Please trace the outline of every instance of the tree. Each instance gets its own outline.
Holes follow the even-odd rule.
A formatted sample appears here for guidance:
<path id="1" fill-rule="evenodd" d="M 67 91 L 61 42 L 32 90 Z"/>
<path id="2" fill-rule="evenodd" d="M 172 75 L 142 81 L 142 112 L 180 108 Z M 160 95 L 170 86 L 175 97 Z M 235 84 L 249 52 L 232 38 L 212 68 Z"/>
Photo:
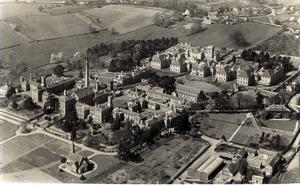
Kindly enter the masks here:
<path id="1" fill-rule="evenodd" d="M 168 27 L 171 23 L 172 22 L 171 20 L 171 16 L 163 13 L 156 13 L 154 16 L 154 24 L 158 26 L 164 27 Z"/>
<path id="2" fill-rule="evenodd" d="M 15 99 L 13 99 L 10 106 L 13 110 L 16 110 L 18 107 L 18 105 Z"/>
<path id="3" fill-rule="evenodd" d="M 44 10 L 43 6 L 39 6 L 38 9 L 39 12 L 42 12 L 43 8 Z"/>
<path id="4" fill-rule="evenodd" d="M 189 33 L 187 34 L 192 35 L 200 32 L 204 32 L 202 31 L 207 30 L 202 26 L 201 21 L 195 21 L 190 28 Z"/>
<path id="5" fill-rule="evenodd" d="M 59 64 L 60 65 L 56 65 L 53 69 L 53 73 L 58 76 L 63 76 L 64 72 L 64 68 L 65 70 L 64 66 L 63 66 Z"/>
<path id="6" fill-rule="evenodd" d="M 162 77 L 161 77 L 158 83 L 158 86 L 162 87 L 164 89 L 165 93 L 170 94 L 176 90 L 175 84 L 176 80 L 174 77 L 164 76 Z"/>
<path id="7" fill-rule="evenodd" d="M 239 30 L 237 30 L 230 34 L 229 35 L 230 40 L 234 41 L 236 45 L 242 47 L 246 47 L 250 46 L 250 44 L 246 39 L 242 32 Z"/>
<path id="8" fill-rule="evenodd" d="M 15 90 L 15 88 L 11 87 L 13 86 L 8 85 L 8 89 L 5 95 L 8 99 L 9 98 L 14 94 L 16 93 Z"/>
<path id="9" fill-rule="evenodd" d="M 26 98 L 26 100 L 24 100 L 20 106 L 22 109 L 29 110 L 33 110 L 35 107 L 36 106 L 33 102 L 32 98 L 31 97 L 27 97 L 29 98 Z"/>
<path id="10" fill-rule="evenodd" d="M 190 127 L 190 124 L 188 118 L 188 113 L 184 111 L 183 113 L 176 118 L 175 117 L 174 124 L 174 129 L 176 133 L 185 133 L 183 132 L 187 131 L 191 129 Z"/>
<path id="11" fill-rule="evenodd" d="M 121 121 L 119 116 L 117 116 L 113 122 L 111 124 L 111 128 L 113 131 L 118 130 L 119 130 L 121 125 Z"/>

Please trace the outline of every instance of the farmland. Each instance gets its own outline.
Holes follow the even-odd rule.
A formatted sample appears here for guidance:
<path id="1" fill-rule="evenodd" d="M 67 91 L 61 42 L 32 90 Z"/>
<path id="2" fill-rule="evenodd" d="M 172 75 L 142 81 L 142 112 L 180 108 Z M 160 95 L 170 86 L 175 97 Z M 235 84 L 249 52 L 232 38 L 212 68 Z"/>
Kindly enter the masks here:
<path id="1" fill-rule="evenodd" d="M 109 6 L 105 6 L 101 8 L 96 8 L 85 10 L 84 12 L 96 18 L 100 19 L 101 23 L 102 26 L 109 29 L 114 28 L 117 32 L 121 33 L 125 33 L 147 26 L 153 24 L 153 17 L 156 13 L 160 13 L 164 11 L 163 9 L 153 8 L 142 8 L 129 6 L 115 5 L 111 5 Z"/>
<path id="2" fill-rule="evenodd" d="M 40 5 L 35 4 L 17 3 L 2 3 L 4 4 L 0 4 L 0 20 L 2 20 L 9 17 L 19 16 L 32 15 L 42 15 L 44 14 L 38 11 L 38 6 Z"/>
<path id="3" fill-rule="evenodd" d="M 215 45 L 219 47 L 236 48 L 242 48 L 243 46 L 238 45 L 236 41 L 229 38 L 231 33 L 240 32 L 244 35 L 245 41 L 249 43 L 249 46 L 258 44 L 260 42 L 272 36 L 278 32 L 281 28 L 250 22 L 239 24 L 234 25 L 218 24 L 212 25 L 205 31 L 201 33 L 181 39 L 194 45 L 198 45 L 203 46 L 211 44 Z"/>
<path id="4" fill-rule="evenodd" d="M 8 26 L 5 22 L 1 21 L 0 22 L 0 26 L 1 30 L 0 35 L 0 39 L 1 43 L 0 44 L 0 48 L 3 48 L 13 46 L 19 44 L 21 44 L 26 40 L 23 38 L 15 32 L 14 31 L 13 29 Z"/>
<path id="5" fill-rule="evenodd" d="M 15 135 L 15 131 L 16 132 L 18 128 L 17 125 L 15 125 L 11 123 L 9 123 L 5 121 L 0 120 L 0 142 L 11 137 Z"/>
<path id="6" fill-rule="evenodd" d="M 23 29 L 22 28 L 20 32 L 33 40 L 40 40 L 61 37 L 85 33 L 90 33 L 89 25 L 78 17 L 73 15 L 65 14 L 67 15 L 53 16 L 28 16 L 16 17 L 8 19 L 9 22 L 16 25 L 22 25 Z"/>

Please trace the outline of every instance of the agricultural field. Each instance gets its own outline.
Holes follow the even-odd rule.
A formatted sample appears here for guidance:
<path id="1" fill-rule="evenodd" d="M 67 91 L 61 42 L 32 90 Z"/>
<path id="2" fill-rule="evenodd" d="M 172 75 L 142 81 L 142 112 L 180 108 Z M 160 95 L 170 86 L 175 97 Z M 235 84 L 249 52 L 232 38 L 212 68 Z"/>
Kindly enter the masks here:
<path id="1" fill-rule="evenodd" d="M 49 8 L 43 9 L 43 11 L 41 12 L 51 15 L 56 15 L 71 14 L 78 13 L 84 11 L 84 10 L 92 8 L 92 6 L 82 5 L 67 5 L 69 6 L 64 6 Z"/>
<path id="2" fill-rule="evenodd" d="M 235 33 L 239 32 L 243 35 L 245 43 L 248 43 L 248 47 L 255 45 L 267 39 L 282 29 L 280 28 L 257 23 L 249 22 L 245 23 L 237 24 L 235 25 L 217 24 L 209 26 L 207 30 L 201 33 L 190 36 L 182 39 L 184 42 L 189 42 L 193 45 L 199 46 L 203 46 L 211 44 L 219 47 L 234 48 L 242 48 L 246 46 L 239 45 L 237 40 L 232 39 Z"/>
<path id="3" fill-rule="evenodd" d="M 254 49 L 267 51 L 272 53 L 275 54 L 283 54 L 295 56 L 300 56 L 300 41 L 299 39 L 295 39 L 295 37 L 291 35 L 282 33 L 283 34 L 277 34 L 266 40 L 258 45 L 254 47 Z"/>
<path id="4" fill-rule="evenodd" d="M 16 25 L 22 25 L 22 28 L 20 32 L 28 37 L 33 40 L 41 40 L 55 38 L 81 34 L 90 33 L 90 29 L 89 25 L 78 17 L 70 14 L 55 16 L 26 16 L 11 18 L 8 19 L 9 22 Z"/>
<path id="5" fill-rule="evenodd" d="M 160 13 L 165 11 L 163 9 L 155 8 L 145 8 L 129 6 L 119 5 L 108 5 L 110 6 L 105 6 L 101 8 L 96 8 L 85 10 L 84 12 L 93 17 L 100 20 L 101 24 L 104 28 L 109 28 L 107 29 L 113 28 L 119 33 L 125 33 L 153 24 L 153 18 L 156 13 Z"/>
<path id="6" fill-rule="evenodd" d="M 18 126 L 12 123 L 10 123 L 6 121 L 0 120 L 0 142 L 5 140 L 15 135 L 16 132 L 18 128 Z"/>
<path id="7" fill-rule="evenodd" d="M 243 7 L 261 7 L 263 6 L 256 1 L 250 0 L 241 0 L 237 1 L 233 0 L 210 0 L 210 2 L 205 5 L 211 7 L 217 7 L 215 8 L 221 7 L 228 6 L 232 7 L 230 6 Z"/>
<path id="8" fill-rule="evenodd" d="M 88 151 L 82 150 L 76 146 L 75 151 L 77 152 L 73 154 L 71 145 L 43 134 L 34 134 L 26 136 L 18 136 L 8 141 L 0 144 L 1 157 L 2 156 L 0 163 L 0 178 L 9 181 L 18 181 L 19 183 L 22 178 L 22 182 L 61 182 L 52 174 L 51 174 L 48 168 L 52 168 L 58 173 L 62 173 L 58 171 L 58 166 L 60 162 L 61 157 L 64 156 L 68 158 L 77 160 L 81 158 L 81 156 L 91 155 L 92 153 Z M 80 180 L 77 178 L 78 182 Z"/>
<path id="9" fill-rule="evenodd" d="M 0 4 L 0 20 L 2 20 L 6 18 L 17 16 L 34 15 L 43 15 L 43 13 L 39 12 L 38 9 L 39 5 L 30 3 L 31 4 L 21 3 L 2 3 L 4 4 Z"/>
<path id="10" fill-rule="evenodd" d="M 0 49 L 2 48 L 9 47 L 24 43 L 26 40 L 15 32 L 10 26 L 3 21 L 0 21 L 0 26 L 1 30 L 0 35 Z"/>

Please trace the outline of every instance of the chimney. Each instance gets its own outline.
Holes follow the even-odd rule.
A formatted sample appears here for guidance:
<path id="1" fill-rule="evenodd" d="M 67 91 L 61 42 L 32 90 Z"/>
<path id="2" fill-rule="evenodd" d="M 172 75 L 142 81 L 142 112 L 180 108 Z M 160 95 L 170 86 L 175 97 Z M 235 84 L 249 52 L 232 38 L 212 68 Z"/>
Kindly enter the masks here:
<path id="1" fill-rule="evenodd" d="M 108 107 L 112 107 L 112 96 L 108 96 L 108 105 L 107 103 Z"/>
<path id="2" fill-rule="evenodd" d="M 64 90 L 64 96 L 67 96 L 67 90 Z"/>
<path id="3" fill-rule="evenodd" d="M 88 59 L 86 59 L 85 64 L 86 69 L 85 74 L 85 87 L 89 87 L 89 63 Z"/>
<path id="4" fill-rule="evenodd" d="M 45 76 L 42 76 L 41 79 L 41 86 L 45 87 L 46 86 L 45 81 Z"/>
<path id="5" fill-rule="evenodd" d="M 31 74 L 30 72 L 30 80 L 32 80 L 33 76 L 32 72 Z"/>

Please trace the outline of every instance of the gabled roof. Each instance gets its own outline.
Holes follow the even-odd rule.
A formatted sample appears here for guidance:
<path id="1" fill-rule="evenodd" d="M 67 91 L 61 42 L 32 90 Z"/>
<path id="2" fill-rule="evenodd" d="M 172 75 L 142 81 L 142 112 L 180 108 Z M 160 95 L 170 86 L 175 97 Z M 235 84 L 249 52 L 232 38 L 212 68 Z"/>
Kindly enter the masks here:
<path id="1" fill-rule="evenodd" d="M 274 71 L 269 69 L 270 70 L 265 70 L 262 74 L 261 76 L 264 77 L 272 78 L 274 75 Z"/>

